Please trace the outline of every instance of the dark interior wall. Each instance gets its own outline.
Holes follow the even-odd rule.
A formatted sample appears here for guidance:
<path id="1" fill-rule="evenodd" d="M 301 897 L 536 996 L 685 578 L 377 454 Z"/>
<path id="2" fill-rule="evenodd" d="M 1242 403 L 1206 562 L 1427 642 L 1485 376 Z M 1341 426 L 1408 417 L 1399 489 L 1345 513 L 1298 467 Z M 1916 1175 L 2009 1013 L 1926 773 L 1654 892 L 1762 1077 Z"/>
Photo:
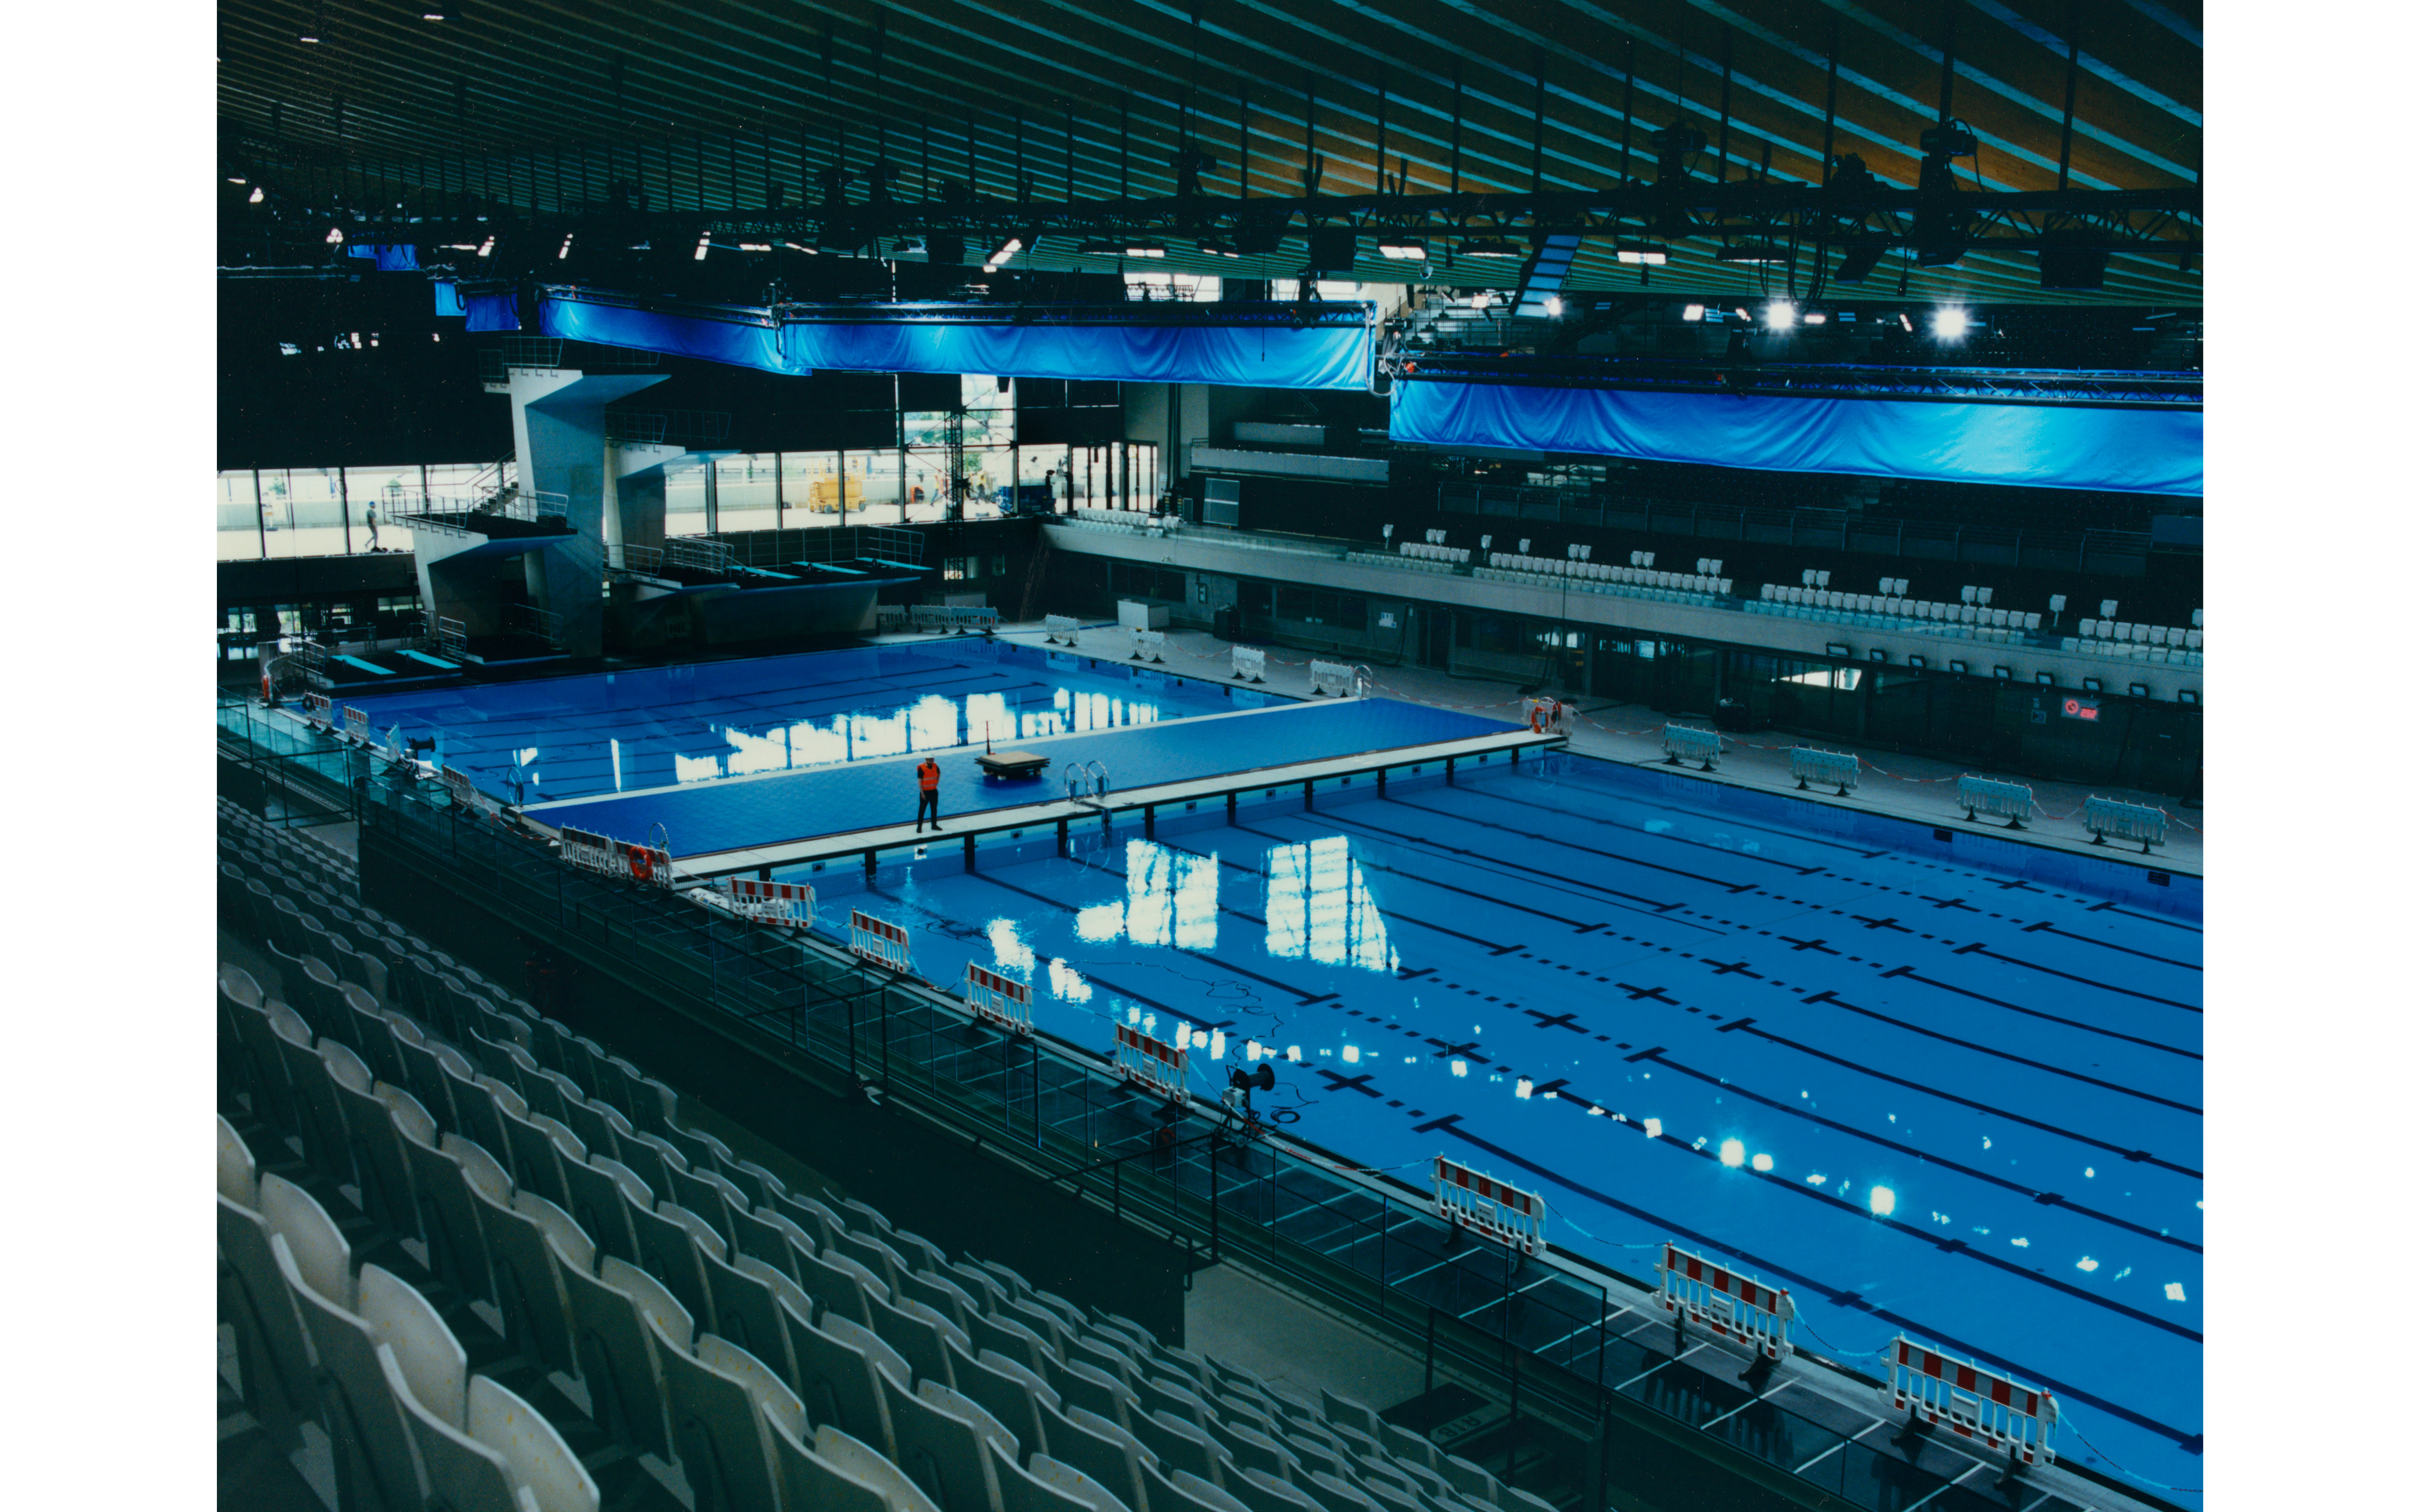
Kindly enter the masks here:
<path id="1" fill-rule="evenodd" d="M 411 465 L 491 461 L 512 451 L 510 417 L 504 399 L 486 394 L 478 378 L 476 341 L 464 335 L 462 319 L 439 319 L 428 282 L 411 275 L 373 273 L 329 280 L 220 280 L 218 285 L 218 469 Z M 338 350 L 339 334 L 349 344 L 354 332 L 378 346 Z M 281 342 L 299 347 L 296 355 L 282 354 Z"/>

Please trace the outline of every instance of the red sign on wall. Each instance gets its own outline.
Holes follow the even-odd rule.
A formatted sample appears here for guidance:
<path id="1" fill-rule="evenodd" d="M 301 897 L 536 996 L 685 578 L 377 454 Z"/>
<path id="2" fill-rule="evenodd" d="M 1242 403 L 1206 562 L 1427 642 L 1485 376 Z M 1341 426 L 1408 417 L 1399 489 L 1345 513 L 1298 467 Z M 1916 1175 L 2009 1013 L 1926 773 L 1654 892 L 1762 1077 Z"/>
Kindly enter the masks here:
<path id="1" fill-rule="evenodd" d="M 2071 696 L 2062 700 L 2061 714 L 2066 717 L 2097 722 L 2099 712 L 2098 699 Z"/>

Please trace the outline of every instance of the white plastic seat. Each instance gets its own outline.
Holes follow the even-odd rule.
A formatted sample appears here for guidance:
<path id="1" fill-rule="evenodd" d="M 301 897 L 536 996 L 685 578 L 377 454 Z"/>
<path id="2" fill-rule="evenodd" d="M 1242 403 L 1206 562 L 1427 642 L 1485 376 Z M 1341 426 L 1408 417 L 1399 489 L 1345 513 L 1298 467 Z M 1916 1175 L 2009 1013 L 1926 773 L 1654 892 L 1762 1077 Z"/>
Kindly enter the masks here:
<path id="1" fill-rule="evenodd" d="M 905 1360 L 872 1332 L 842 1317 L 828 1314 L 811 1325 L 794 1316 L 784 1317 L 798 1369 L 799 1393 L 816 1425 L 835 1424 L 852 1436 L 888 1455 L 896 1443 L 883 1383 L 887 1379 L 903 1391 L 912 1386 L 912 1371 Z"/>
<path id="2" fill-rule="evenodd" d="M 2197 652 L 2201 650 L 2203 643 L 2203 631 L 2197 628 L 2186 631 L 2184 645 L 2191 651 Z"/>
<path id="3" fill-rule="evenodd" d="M 881 1281 L 887 1290 L 896 1292 L 899 1275 L 912 1268 L 902 1255 L 880 1236 L 859 1229 L 834 1235 L 831 1248 L 841 1254 L 855 1259 Z"/>
<path id="4" fill-rule="evenodd" d="M 468 1423 L 471 1438 L 501 1454 L 509 1468 L 517 1489 L 526 1489 L 541 1512 L 598 1512 L 601 1499 L 598 1488 L 550 1422 L 521 1398 L 488 1376 L 473 1377 L 468 1393 Z"/>
<path id="5" fill-rule="evenodd" d="M 1298 1487 L 1286 1479 L 1254 1468 L 1245 1468 L 1228 1489 L 1254 1512 L 1322 1512 L 1323 1504 L 1313 1500 Z"/>
<path id="6" fill-rule="evenodd" d="M 2150 642 L 2152 627 L 2147 624 L 2137 624 L 2133 626 L 2132 639 L 2137 645 Z"/>
<path id="7" fill-rule="evenodd" d="M 688 1169 L 686 1160 L 674 1146 L 659 1135 L 635 1129 L 631 1134 L 618 1139 L 619 1159 L 638 1175 L 655 1196 L 670 1196 L 672 1190 L 672 1171 Z"/>
<path id="8" fill-rule="evenodd" d="M 668 1167 L 669 1188 L 664 1195 L 705 1220 L 728 1242 L 730 1237 L 729 1211 L 734 1208 L 747 1209 L 754 1206 L 748 1196 L 717 1170 L 692 1163 L 685 1167 Z"/>
<path id="9" fill-rule="evenodd" d="M 800 1255 L 798 1259 L 799 1284 L 825 1307 L 863 1326 L 870 1326 L 870 1301 L 877 1297 L 888 1299 L 888 1288 L 861 1262 L 830 1249 L 814 1256 Z"/>
<path id="10" fill-rule="evenodd" d="M 1046 1432 L 1050 1458 L 1071 1465 L 1106 1489 L 1121 1502 L 1135 1509 L 1146 1506 L 1141 1467 L 1152 1459 L 1152 1451 L 1128 1430 L 1080 1407 L 1071 1407 L 1063 1414 L 1045 1413 Z"/>
<path id="11" fill-rule="evenodd" d="M 818 1425 L 813 1448 L 822 1458 L 845 1473 L 878 1488 L 892 1512 L 941 1512 L 936 1503 L 888 1458 L 831 1425 Z"/>
<path id="12" fill-rule="evenodd" d="M 599 1156 L 585 1161 L 563 1160 L 560 1166 L 569 1200 L 566 1206 L 573 1220 L 594 1240 L 599 1252 L 637 1265 L 641 1258 L 631 1211 L 652 1209 L 655 1198 L 644 1180 L 621 1162 Z"/>
<path id="13" fill-rule="evenodd" d="M 737 1258 L 752 1269 L 744 1269 L 717 1254 L 701 1250 L 700 1257 L 714 1304 L 718 1336 L 750 1353 L 774 1371 L 784 1382 L 796 1381 L 797 1374 L 780 1305 L 763 1274 L 770 1268 L 750 1256 Z"/>
<path id="14" fill-rule="evenodd" d="M 256 1165 L 249 1148 L 223 1115 L 218 1118 L 218 1194 L 247 1210 L 257 1211 L 258 1203 Z"/>
<path id="15" fill-rule="evenodd" d="M 697 1493 L 699 1504 L 733 1512 L 781 1512 L 772 1439 L 776 1421 L 795 1438 L 806 1432 L 805 1412 L 798 1399 L 766 1365 L 734 1344 L 709 1334 L 697 1337 L 694 1354 L 657 1329 L 653 1339 L 665 1374 L 675 1458 Z"/>
<path id="16" fill-rule="evenodd" d="M 1047 1374 L 1051 1352 L 1048 1343 L 1032 1328 L 1012 1317 L 987 1316 L 970 1319 L 970 1335 L 978 1349 L 994 1350 L 1037 1372 Z"/>
<path id="17" fill-rule="evenodd" d="M 306 1268 L 288 1240 L 304 1236 L 277 1231 L 270 1241 L 285 1280 L 300 1312 L 318 1364 L 318 1414 L 334 1451 L 339 1505 L 419 1506 L 425 1498 L 410 1425 L 379 1361 L 379 1343 L 367 1321 L 321 1288 L 334 1280 L 349 1302 L 355 1287 L 341 1251 L 334 1252 L 333 1275 L 323 1269 L 331 1257 L 325 1250 Z"/>
<path id="18" fill-rule="evenodd" d="M 735 1254 L 751 1256 L 784 1273 L 795 1284 L 799 1276 L 799 1256 L 815 1254 L 818 1247 L 805 1230 L 780 1211 L 767 1205 L 746 1212 L 731 1212 Z"/>
<path id="19" fill-rule="evenodd" d="M 497 1304 L 505 1319 L 506 1338 L 550 1368 L 570 1375 L 577 1371 L 568 1310 L 555 1258 L 556 1246 L 574 1258 L 579 1270 L 595 1270 L 595 1243 L 561 1208 L 533 1191 L 519 1191 L 502 1203 L 480 1182 L 466 1183 L 477 1207 L 498 1292 Z"/>
<path id="20" fill-rule="evenodd" d="M 921 1512 L 914 1508 L 895 1506 L 883 1485 L 835 1463 L 814 1446 L 815 1430 L 795 1435 L 767 1412 L 776 1471 L 785 1506 L 800 1512 Z"/>
<path id="21" fill-rule="evenodd" d="M 908 1361 L 917 1381 L 933 1381 L 948 1386 L 954 1384 L 946 1346 L 953 1342 L 968 1353 L 973 1351 L 968 1335 L 936 1310 L 913 1300 L 895 1302 L 869 1297 L 870 1327 Z"/>
<path id="22" fill-rule="evenodd" d="M 898 1296 L 903 1299 L 912 1298 L 935 1309 L 964 1332 L 970 1328 L 970 1319 L 985 1311 L 985 1305 L 957 1280 L 944 1271 L 929 1270 L 903 1273 Z"/>
<path id="23" fill-rule="evenodd" d="M 1068 1357 L 1052 1378 L 1066 1407 L 1081 1407 L 1121 1427 L 1127 1427 L 1143 1410 L 1138 1392 L 1089 1361 Z"/>
<path id="24" fill-rule="evenodd" d="M 687 1348 L 695 1332 L 692 1319 L 675 1297 L 652 1275 L 614 1257 L 605 1257 L 593 1275 L 557 1250 L 556 1257 L 572 1319 L 580 1379 L 588 1386 L 595 1422 L 611 1435 L 668 1461 L 674 1457 L 666 1411 L 664 1378 L 654 1342 L 656 1330 Z"/>
<path id="25" fill-rule="evenodd" d="M 218 1249 L 226 1263 L 219 1277 L 219 1317 L 233 1325 L 241 1393 L 246 1406 L 282 1450 L 299 1445 L 301 1425 L 315 1412 L 314 1361 L 302 1321 L 271 1246 L 272 1232 L 262 1213 L 222 1196 L 218 1199 Z"/>
<path id="26" fill-rule="evenodd" d="M 1200 1425 L 1164 1408 L 1148 1411 L 1134 1419 L 1133 1431 L 1171 1470 L 1187 1470 L 1215 1485 L 1221 1483 L 1231 1456 L 1225 1447 L 1211 1437 Z"/>

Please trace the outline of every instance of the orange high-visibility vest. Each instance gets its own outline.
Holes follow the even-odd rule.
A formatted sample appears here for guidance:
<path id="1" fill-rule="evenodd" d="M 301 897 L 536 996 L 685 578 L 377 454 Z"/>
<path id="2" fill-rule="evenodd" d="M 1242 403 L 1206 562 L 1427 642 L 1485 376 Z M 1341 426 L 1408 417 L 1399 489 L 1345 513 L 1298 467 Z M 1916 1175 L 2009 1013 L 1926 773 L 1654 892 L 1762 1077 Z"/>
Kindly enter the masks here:
<path id="1" fill-rule="evenodd" d="M 928 759 L 917 768 L 921 790 L 927 792 L 937 791 L 939 773 L 938 764 Z"/>

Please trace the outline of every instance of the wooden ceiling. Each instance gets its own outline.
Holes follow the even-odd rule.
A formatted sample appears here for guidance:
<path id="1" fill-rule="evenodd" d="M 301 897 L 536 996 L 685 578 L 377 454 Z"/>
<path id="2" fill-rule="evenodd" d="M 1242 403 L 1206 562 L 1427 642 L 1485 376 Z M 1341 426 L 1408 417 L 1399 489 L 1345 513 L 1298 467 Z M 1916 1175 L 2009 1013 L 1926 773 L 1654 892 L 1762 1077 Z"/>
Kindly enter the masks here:
<path id="1" fill-rule="evenodd" d="M 1820 183 L 1826 138 L 1894 188 L 1916 184 L 1920 134 L 1943 115 L 1944 47 L 1953 50 L 1947 113 L 1973 128 L 1980 151 L 1955 163 L 1961 183 L 1993 190 L 2171 190 L 2197 186 L 2202 141 L 2200 7 L 2143 0 L 736 0 L 727 4 L 473 0 L 428 23 L 418 0 L 221 0 L 219 81 L 222 138 L 258 159 L 355 164 L 410 182 L 432 162 L 512 160 L 528 193 L 498 196 L 544 207 L 550 155 L 589 164 L 608 143 L 646 143 L 678 203 L 760 205 L 767 177 L 793 196 L 835 161 L 861 177 L 879 155 L 896 167 L 903 199 L 972 175 L 983 196 L 1016 198 L 1020 168 L 1037 200 L 1142 198 L 1173 193 L 1177 149 L 1189 136 L 1214 162 L 1201 173 L 1204 195 L 1297 196 L 1315 161 L 1321 195 L 1373 193 L 1383 171 L 1411 195 L 1599 189 L 1655 176 L 1649 132 L 1685 120 L 1709 139 L 1689 165 L 1699 177 Z M 1976 246 L 1953 267 L 1906 271 L 1911 295 L 1971 300 L 2199 303 L 2198 258 L 2151 241 L 2113 257 L 2099 295 L 2045 293 L 2030 251 Z M 1773 275 L 1713 261 L 1714 238 L 1681 240 L 1650 286 L 1675 293 L 1749 291 Z M 1285 276 L 1302 265 L 1298 250 L 1235 263 L 1172 246 L 1164 268 Z M 1573 286 L 1637 288 L 1641 270 L 1616 265 L 1610 239 L 1589 240 Z M 1431 277 L 1464 286 L 1505 282 L 1517 265 L 1466 260 Z M 2135 223 L 2147 237 L 2198 240 L 2196 218 Z M 1895 254 L 1872 278 L 1872 294 L 1896 287 L 1903 268 Z M 1361 277 L 1402 280 L 1404 266 L 1368 257 Z M 1109 270 L 1115 261 L 1075 259 L 1071 243 L 1033 255 Z"/>

